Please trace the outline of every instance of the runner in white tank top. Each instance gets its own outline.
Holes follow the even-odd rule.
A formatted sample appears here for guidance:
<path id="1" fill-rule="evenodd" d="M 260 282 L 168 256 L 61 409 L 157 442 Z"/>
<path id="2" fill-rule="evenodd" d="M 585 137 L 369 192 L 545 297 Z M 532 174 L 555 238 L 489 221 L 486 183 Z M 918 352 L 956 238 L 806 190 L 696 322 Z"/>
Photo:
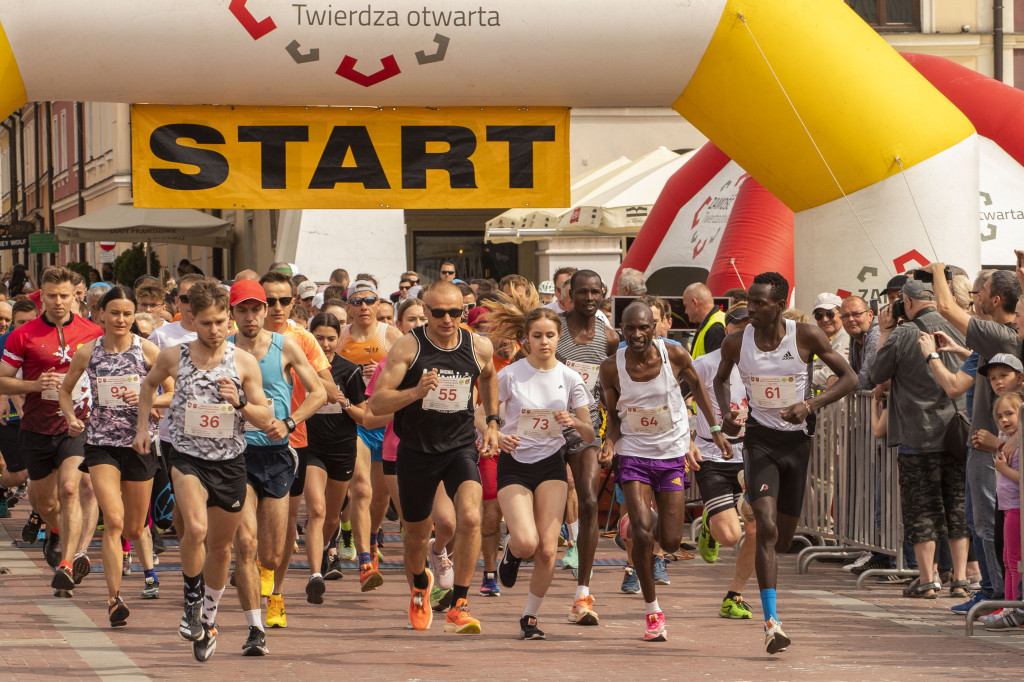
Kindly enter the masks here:
<path id="1" fill-rule="evenodd" d="M 646 605 L 645 641 L 666 641 L 665 619 L 656 597 L 652 549 L 655 531 L 661 548 L 678 547 L 682 537 L 684 517 L 687 454 L 697 450 L 691 441 L 678 380 L 685 379 L 699 408 L 714 430 L 713 436 L 723 455 L 731 454 L 730 447 L 718 426 L 711 402 L 693 367 L 689 353 L 680 346 L 668 346 L 660 339 L 654 340 L 655 328 L 651 307 L 641 302 L 636 302 L 626 307 L 621 328 L 627 345 L 601 364 L 600 381 L 608 411 L 606 440 L 618 455 L 618 479 L 624 491 L 632 530 L 632 557 Z M 657 528 L 652 529 L 652 513 L 648 502 L 652 492 L 659 512 Z"/>
<path id="2" fill-rule="evenodd" d="M 742 334 L 733 333 L 722 344 L 722 359 L 714 384 L 720 406 L 729 402 L 732 369 L 737 364 L 746 388 L 751 413 L 745 424 L 744 448 L 746 488 L 758 529 L 755 562 L 765 622 L 765 646 L 769 654 L 779 653 L 791 643 L 778 622 L 776 607 L 777 548 L 785 551 L 790 545 L 802 510 L 813 420 L 807 420 L 816 409 L 840 399 L 857 387 L 857 377 L 845 359 L 833 350 L 825 334 L 814 325 L 794 323 L 781 317 L 788 299 L 789 284 L 780 274 L 769 272 L 756 276 L 748 292 L 749 327 Z M 809 364 L 816 354 L 840 379 L 821 394 L 814 397 L 804 395 L 809 384 Z M 723 411 L 723 427 L 729 435 L 737 435 L 740 428 L 734 411 Z"/>

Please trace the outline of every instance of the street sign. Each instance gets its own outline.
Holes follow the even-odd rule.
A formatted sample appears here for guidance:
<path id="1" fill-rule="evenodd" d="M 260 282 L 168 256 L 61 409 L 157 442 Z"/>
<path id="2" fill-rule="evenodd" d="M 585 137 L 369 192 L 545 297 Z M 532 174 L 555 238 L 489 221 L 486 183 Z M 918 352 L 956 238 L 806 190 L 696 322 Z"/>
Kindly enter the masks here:
<path id="1" fill-rule="evenodd" d="M 10 250 L 27 247 L 29 244 L 29 239 L 28 235 L 32 233 L 35 228 L 34 223 L 23 221 L 16 221 L 12 223 L 6 223 L 0 224 L 0 250 Z"/>
<path id="2" fill-rule="evenodd" d="M 29 235 L 29 247 L 30 253 L 36 254 L 49 253 L 57 253 L 59 248 L 55 233 L 33 233 Z"/>

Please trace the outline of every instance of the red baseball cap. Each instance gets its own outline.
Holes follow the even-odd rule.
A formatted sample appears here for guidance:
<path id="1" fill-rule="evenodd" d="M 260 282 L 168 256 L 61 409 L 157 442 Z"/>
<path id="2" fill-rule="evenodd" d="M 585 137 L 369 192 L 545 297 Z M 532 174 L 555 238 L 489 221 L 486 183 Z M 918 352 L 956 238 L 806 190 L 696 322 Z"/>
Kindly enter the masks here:
<path id="1" fill-rule="evenodd" d="M 469 310 L 467 318 L 468 325 L 471 327 L 476 327 L 478 323 L 486 321 L 485 315 L 490 312 L 485 306 L 478 305 Z"/>
<path id="2" fill-rule="evenodd" d="M 266 296 L 262 285 L 254 280 L 239 280 L 232 285 L 230 291 L 230 305 L 234 306 L 248 300 L 256 300 L 265 304 L 267 303 Z"/>

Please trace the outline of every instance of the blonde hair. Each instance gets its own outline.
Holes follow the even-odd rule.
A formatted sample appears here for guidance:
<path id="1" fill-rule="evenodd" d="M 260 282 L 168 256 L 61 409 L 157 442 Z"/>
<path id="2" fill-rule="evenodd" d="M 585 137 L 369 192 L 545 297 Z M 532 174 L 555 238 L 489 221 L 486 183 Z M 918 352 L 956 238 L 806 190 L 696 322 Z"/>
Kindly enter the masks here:
<path id="1" fill-rule="evenodd" d="M 540 307 L 539 297 L 534 286 L 528 283 L 526 296 L 520 294 L 514 288 L 511 295 L 496 291 L 487 302 L 488 312 L 481 316 L 483 333 L 495 344 L 500 341 L 510 341 L 517 344 L 525 337 L 530 323 L 539 318 L 541 314 L 533 315 Z M 553 314 L 560 324 L 560 317 L 551 309 L 541 309 Z"/>
<path id="2" fill-rule="evenodd" d="M 997 397 L 993 404 L 992 412 L 994 419 L 998 419 L 996 416 L 1001 405 L 1005 403 L 1010 403 L 1015 411 L 1019 411 L 1021 405 L 1024 404 L 1024 395 L 1016 391 L 1014 391 Z"/>
<path id="3" fill-rule="evenodd" d="M 972 303 L 971 296 L 971 283 L 968 277 L 964 275 L 957 275 L 953 277 L 950 285 L 952 293 L 958 306 L 965 311 L 969 311 Z"/>
<path id="4" fill-rule="evenodd" d="M 789 308 L 782 313 L 782 318 L 794 321 L 800 323 L 809 323 L 810 321 L 807 315 L 802 311 L 796 308 Z"/>

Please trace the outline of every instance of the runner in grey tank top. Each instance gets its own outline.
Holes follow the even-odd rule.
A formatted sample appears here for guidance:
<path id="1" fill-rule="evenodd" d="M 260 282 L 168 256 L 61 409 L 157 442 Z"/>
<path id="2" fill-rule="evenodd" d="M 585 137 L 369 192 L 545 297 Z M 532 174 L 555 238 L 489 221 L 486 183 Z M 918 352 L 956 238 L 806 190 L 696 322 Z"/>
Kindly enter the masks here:
<path id="1" fill-rule="evenodd" d="M 245 450 L 244 419 L 240 411 L 222 399 L 218 380 L 226 378 L 239 390 L 240 382 L 234 360 L 235 345 L 226 341 L 219 365 L 209 370 L 199 370 L 191 360 L 190 344 L 181 345 L 174 392 L 169 411 L 169 425 L 172 444 L 178 451 L 203 460 L 216 461 L 231 459 L 240 455 Z M 224 431 L 226 435 L 213 435 Z"/>
<path id="2" fill-rule="evenodd" d="M 568 622 L 583 625 L 598 625 L 598 616 L 593 609 L 589 586 L 598 532 L 596 490 L 601 469 L 598 461 L 599 439 L 584 444 L 575 428 L 563 431 L 566 441 L 566 457 L 572 473 L 574 488 L 569 494 L 570 500 L 575 496 L 578 501 L 578 523 L 567 516 L 566 521 L 570 529 L 570 544 L 562 560 L 562 568 L 574 567 L 578 583 L 573 605 L 568 616 Z M 597 315 L 599 305 L 604 296 L 605 288 L 599 275 L 591 270 L 581 270 L 572 275 L 569 286 L 573 308 L 564 313 L 556 353 L 556 359 L 579 373 L 588 391 L 599 400 L 598 376 L 600 365 L 618 347 L 618 337 Z M 600 434 L 601 418 L 597 401 L 589 407 L 595 434 Z M 578 537 L 573 536 L 577 527 Z"/>

